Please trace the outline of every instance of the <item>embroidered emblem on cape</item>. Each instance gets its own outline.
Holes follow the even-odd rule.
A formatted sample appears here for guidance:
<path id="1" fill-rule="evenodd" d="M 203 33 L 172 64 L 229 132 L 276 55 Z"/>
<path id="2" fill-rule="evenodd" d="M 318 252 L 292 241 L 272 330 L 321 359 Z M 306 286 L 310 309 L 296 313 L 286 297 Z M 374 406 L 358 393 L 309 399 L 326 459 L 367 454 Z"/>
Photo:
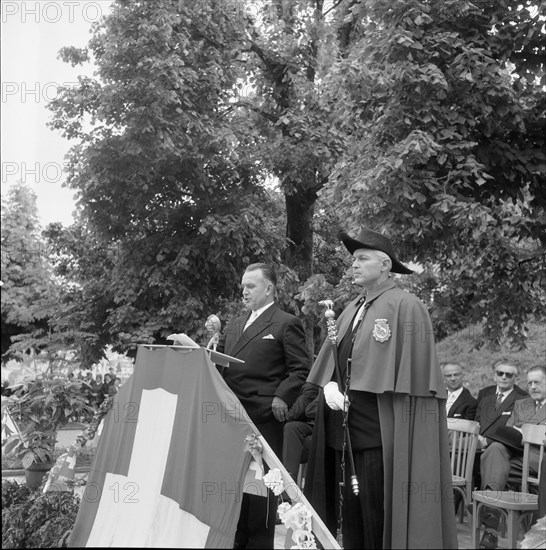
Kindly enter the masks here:
<path id="1" fill-rule="evenodd" d="M 390 328 L 388 324 L 388 319 L 376 319 L 372 335 L 376 341 L 381 342 L 386 342 L 390 337 L 392 333 Z"/>

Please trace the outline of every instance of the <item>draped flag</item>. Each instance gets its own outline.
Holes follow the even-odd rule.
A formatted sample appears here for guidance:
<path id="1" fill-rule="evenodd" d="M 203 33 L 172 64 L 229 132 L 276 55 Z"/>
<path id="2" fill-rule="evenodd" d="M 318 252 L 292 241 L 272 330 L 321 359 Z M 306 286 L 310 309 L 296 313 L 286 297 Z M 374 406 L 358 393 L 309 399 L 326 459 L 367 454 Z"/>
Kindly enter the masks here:
<path id="1" fill-rule="evenodd" d="M 59 457 L 49 474 L 43 489 L 43 493 L 54 491 L 67 491 L 71 489 L 71 485 L 75 479 L 75 473 L 76 459 L 77 445 L 75 444 L 67 449 L 67 452 Z"/>
<path id="2" fill-rule="evenodd" d="M 240 510 L 243 484 L 251 456 L 244 448 L 245 436 L 258 432 L 247 416 L 241 404 L 225 383 L 203 348 L 179 349 L 167 347 L 152 349 L 141 346 L 138 351 L 133 375 L 120 389 L 107 416 L 75 524 L 68 541 L 68 546 L 129 547 L 232 548 Z"/>
<path id="3" fill-rule="evenodd" d="M 16 433 L 22 435 L 17 425 L 13 419 L 10 413 L 8 405 L 13 402 L 9 397 L 2 397 L 1 404 L 1 439 L 3 444 L 5 439 Z"/>

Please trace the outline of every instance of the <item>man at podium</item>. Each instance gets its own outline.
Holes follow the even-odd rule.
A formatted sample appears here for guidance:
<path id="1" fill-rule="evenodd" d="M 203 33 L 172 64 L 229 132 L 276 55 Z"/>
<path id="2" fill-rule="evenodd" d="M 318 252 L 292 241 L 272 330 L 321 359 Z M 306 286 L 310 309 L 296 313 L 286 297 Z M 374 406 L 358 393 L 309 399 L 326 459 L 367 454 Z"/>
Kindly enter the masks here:
<path id="1" fill-rule="evenodd" d="M 298 318 L 280 309 L 275 303 L 277 276 L 272 266 L 261 262 L 247 266 L 242 278 L 242 292 L 245 305 L 249 311 L 229 323 L 217 346 L 217 351 L 241 359 L 245 363 L 230 363 L 229 367 L 221 368 L 221 372 L 226 382 L 241 402 L 249 416 L 278 457 L 282 457 L 283 427 L 289 409 L 296 399 L 310 369 L 311 360 L 305 341 L 303 326 Z M 277 502 L 277 498 L 269 491 L 268 500 L 258 495 L 244 494 L 235 540 L 234 548 L 273 548 Z"/>

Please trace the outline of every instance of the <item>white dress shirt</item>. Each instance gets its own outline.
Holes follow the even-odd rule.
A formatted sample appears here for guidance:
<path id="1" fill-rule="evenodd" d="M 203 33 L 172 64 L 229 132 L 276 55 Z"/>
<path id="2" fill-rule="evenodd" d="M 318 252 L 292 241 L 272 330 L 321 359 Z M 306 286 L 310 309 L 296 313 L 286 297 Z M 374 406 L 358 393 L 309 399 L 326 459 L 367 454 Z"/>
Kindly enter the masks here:
<path id="1" fill-rule="evenodd" d="M 275 302 L 272 302 L 252 312 L 249 318 L 245 324 L 245 326 L 243 330 L 246 330 L 262 313 L 274 303 Z"/>
<path id="2" fill-rule="evenodd" d="M 463 389 L 462 385 L 459 389 L 452 392 L 448 390 L 448 397 L 446 403 L 446 415 L 449 414 L 449 411 L 451 407 L 461 394 Z"/>

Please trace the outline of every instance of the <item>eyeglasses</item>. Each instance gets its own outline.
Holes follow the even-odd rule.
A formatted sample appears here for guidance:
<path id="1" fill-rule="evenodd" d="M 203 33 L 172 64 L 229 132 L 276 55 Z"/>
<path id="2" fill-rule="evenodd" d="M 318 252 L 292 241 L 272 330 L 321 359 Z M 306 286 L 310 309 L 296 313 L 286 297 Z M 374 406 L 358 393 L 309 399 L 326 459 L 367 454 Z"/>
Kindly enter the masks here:
<path id="1" fill-rule="evenodd" d="M 497 369 L 496 374 L 498 377 L 502 377 L 504 376 L 509 379 L 511 379 L 514 377 L 514 373 L 510 372 L 506 372 L 498 370 Z"/>

